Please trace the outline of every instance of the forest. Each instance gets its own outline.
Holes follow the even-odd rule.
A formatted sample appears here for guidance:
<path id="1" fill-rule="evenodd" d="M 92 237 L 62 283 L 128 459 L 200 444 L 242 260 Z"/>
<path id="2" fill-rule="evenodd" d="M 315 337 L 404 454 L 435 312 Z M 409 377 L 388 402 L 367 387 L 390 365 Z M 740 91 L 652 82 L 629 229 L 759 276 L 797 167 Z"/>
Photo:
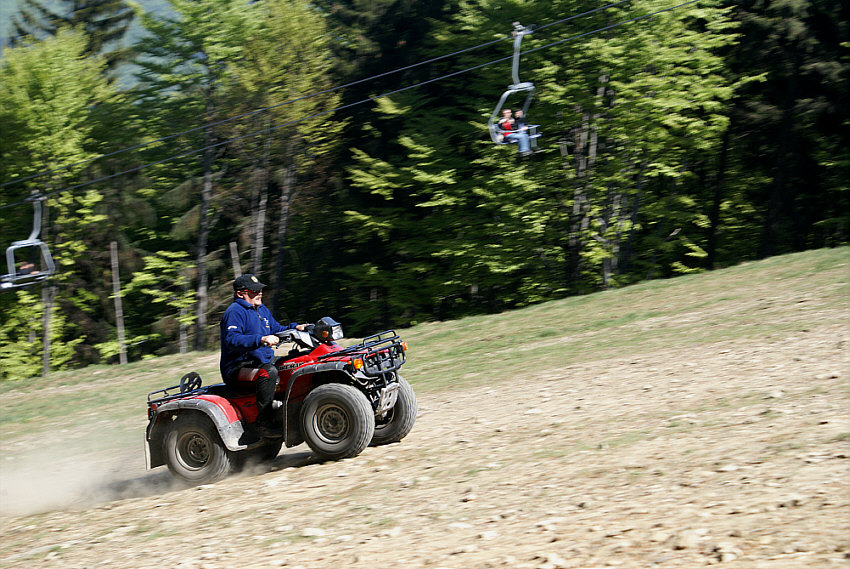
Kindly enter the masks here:
<path id="1" fill-rule="evenodd" d="M 268 285 L 265 302 L 280 321 L 311 322 L 330 314 L 353 336 L 424 322 L 497 312 L 540 302 L 713 269 L 784 253 L 846 244 L 850 227 L 850 49 L 848 3 L 831 0 L 624 0 L 607 3 L 579 0 L 167 0 L 167 9 L 145 11 L 145 4 L 122 0 L 18 0 L 0 55 L 0 240 L 4 248 L 29 236 L 39 210 L 38 239 L 48 247 L 56 268 L 50 278 L 0 291 L 0 381 L 27 378 L 57 370 L 218 348 L 218 320 L 231 300 L 235 273 L 254 273 Z M 520 157 L 514 144 L 494 144 L 487 121 L 511 83 L 514 21 L 533 28 L 522 40 L 519 76 L 536 87 L 527 118 L 541 133 L 533 156 Z M 12 263 L 31 261 L 46 271 L 38 246 L 16 249 Z M 19 268 L 4 258 L 2 272 L 11 277 Z M 504 103 L 515 110 L 526 94 Z"/>

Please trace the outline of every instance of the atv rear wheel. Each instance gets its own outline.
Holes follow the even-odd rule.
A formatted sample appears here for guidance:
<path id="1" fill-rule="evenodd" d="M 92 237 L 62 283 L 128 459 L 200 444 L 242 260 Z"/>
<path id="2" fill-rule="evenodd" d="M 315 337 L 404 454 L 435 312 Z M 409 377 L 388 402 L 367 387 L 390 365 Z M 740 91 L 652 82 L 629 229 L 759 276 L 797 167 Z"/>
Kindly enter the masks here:
<path id="1" fill-rule="evenodd" d="M 301 416 L 301 429 L 303 437 L 314 453 L 324 460 L 335 460 L 357 456 L 367 447 L 374 434 L 375 424 L 372 408 L 366 396 L 353 386 L 342 384 L 332 383 L 317 387 L 305 399 Z"/>
<path id="2" fill-rule="evenodd" d="M 382 417 L 377 417 L 374 435 L 371 442 L 371 446 L 378 446 L 398 442 L 410 433 L 414 425 L 418 411 L 418 405 L 415 393 L 409 383 L 399 375 L 398 379 L 399 387 L 398 397 L 395 405 Z"/>
<path id="3" fill-rule="evenodd" d="M 163 441 L 163 448 L 167 466 L 172 473 L 188 482 L 197 484 L 214 482 L 222 479 L 230 473 L 234 466 L 232 454 L 224 445 L 210 420 L 205 416 L 194 412 L 178 416 L 169 426 Z"/>

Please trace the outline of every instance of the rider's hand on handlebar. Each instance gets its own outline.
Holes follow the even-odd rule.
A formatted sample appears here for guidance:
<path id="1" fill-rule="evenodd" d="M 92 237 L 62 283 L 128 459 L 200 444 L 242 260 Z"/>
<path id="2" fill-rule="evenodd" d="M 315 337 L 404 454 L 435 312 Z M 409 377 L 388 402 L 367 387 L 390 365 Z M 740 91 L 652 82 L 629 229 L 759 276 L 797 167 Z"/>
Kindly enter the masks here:
<path id="1" fill-rule="evenodd" d="M 280 339 L 274 335 L 268 335 L 261 338 L 261 344 L 264 346 L 275 346 L 280 343 Z"/>
<path id="2" fill-rule="evenodd" d="M 300 331 L 304 331 L 307 327 L 309 325 L 305 324 L 298 324 L 296 327 L 296 329 Z"/>

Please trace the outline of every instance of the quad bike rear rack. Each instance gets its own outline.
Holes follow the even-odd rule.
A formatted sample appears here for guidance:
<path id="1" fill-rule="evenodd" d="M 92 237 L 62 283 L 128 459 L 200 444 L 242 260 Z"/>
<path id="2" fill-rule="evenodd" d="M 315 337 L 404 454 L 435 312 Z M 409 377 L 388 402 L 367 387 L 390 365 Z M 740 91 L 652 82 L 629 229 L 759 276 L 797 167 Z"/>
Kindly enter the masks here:
<path id="1" fill-rule="evenodd" d="M 393 329 L 383 332 L 366 337 L 361 343 L 344 349 L 319 356 L 319 359 L 334 358 L 344 356 L 356 356 L 362 359 L 364 365 L 361 371 L 372 378 L 396 371 L 406 362 L 405 350 L 399 337 Z"/>
<path id="2" fill-rule="evenodd" d="M 155 403 L 160 403 L 185 396 L 201 389 L 202 381 L 198 373 L 193 371 L 186 374 L 180 379 L 180 383 L 176 385 L 153 391 L 148 394 L 148 404 Z M 179 390 L 179 393 L 170 393 L 175 390 Z M 163 394 L 159 397 L 153 397 L 158 394 Z"/>
<path id="3" fill-rule="evenodd" d="M 179 389 L 179 385 L 173 386 L 151 392 L 148 395 L 148 403 L 161 403 L 170 400 L 179 398 L 186 395 L 183 393 L 171 393 L 168 391 L 172 390 Z M 158 398 L 154 396 L 161 394 Z"/>

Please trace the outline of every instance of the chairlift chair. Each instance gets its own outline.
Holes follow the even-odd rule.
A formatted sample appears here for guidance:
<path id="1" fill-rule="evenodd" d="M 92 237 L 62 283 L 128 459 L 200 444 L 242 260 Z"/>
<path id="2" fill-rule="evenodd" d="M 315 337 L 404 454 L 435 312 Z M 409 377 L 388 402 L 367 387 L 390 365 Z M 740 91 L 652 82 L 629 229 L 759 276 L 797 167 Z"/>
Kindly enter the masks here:
<path id="1" fill-rule="evenodd" d="M 7 274 L 0 275 L 0 290 L 9 290 L 29 286 L 45 280 L 55 273 L 55 265 L 48 246 L 37 237 L 41 231 L 42 207 L 43 196 L 37 196 L 33 198 L 34 204 L 34 213 L 33 228 L 28 238 L 13 242 L 6 250 Z M 27 261 L 35 261 L 35 254 L 39 255 L 38 264 L 34 263 L 35 271 L 21 272 L 16 261 L 16 251 L 26 251 L 30 252 L 22 257 Z"/>
<path id="2" fill-rule="evenodd" d="M 508 98 L 518 93 L 527 93 L 522 107 L 523 117 L 527 117 L 527 112 L 534 94 L 535 88 L 532 82 L 521 82 L 519 78 L 519 71 L 520 49 L 523 37 L 533 31 L 533 26 L 523 26 L 518 22 L 514 22 L 514 52 L 512 64 L 512 76 L 513 82 L 502 95 L 491 115 L 488 122 L 488 128 L 493 142 L 498 145 L 509 144 L 515 142 L 504 138 L 504 132 L 499 125 L 500 114 Z M 536 132 L 540 125 L 527 124 L 529 132 L 529 141 L 532 148 L 537 148 L 537 139 L 541 135 Z"/>

